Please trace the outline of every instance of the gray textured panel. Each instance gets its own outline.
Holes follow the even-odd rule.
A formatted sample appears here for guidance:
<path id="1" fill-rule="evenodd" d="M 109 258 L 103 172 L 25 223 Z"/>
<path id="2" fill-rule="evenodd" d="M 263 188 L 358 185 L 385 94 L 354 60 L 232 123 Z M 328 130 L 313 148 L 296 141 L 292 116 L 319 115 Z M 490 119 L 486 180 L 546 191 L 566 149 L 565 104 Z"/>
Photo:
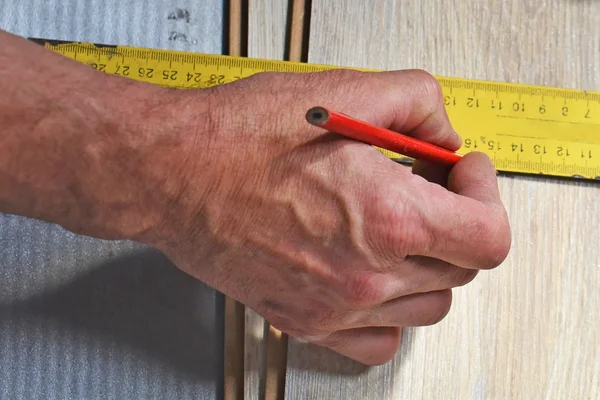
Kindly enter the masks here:
<path id="1" fill-rule="evenodd" d="M 0 340 L 0 399 L 55 399 L 160 398 L 213 399 L 221 380 L 221 315 L 216 312 L 214 292 L 173 266 L 166 257 L 153 249 L 130 242 L 101 241 L 73 234 L 55 225 L 3 214 L 0 218 Z"/>
<path id="2" fill-rule="evenodd" d="M 0 214 L 0 399 L 214 399 L 222 396 L 222 295 L 178 270 L 159 252 L 135 243 L 103 241 L 72 234 L 58 226 L 24 218 Z M 64 40 L 75 40 L 212 53 L 222 53 L 222 1 L 130 0 L 126 2 L 111 0 L 0 0 L 0 28 L 22 36 Z"/>
<path id="3" fill-rule="evenodd" d="M 223 0 L 182 0 L 177 2 L 170 0 L 129 0 L 125 1 L 109 0 L 0 0 L 0 28 L 21 36 L 40 37 L 49 39 L 87 41 L 103 43 L 212 53 L 221 53 L 223 40 Z"/>

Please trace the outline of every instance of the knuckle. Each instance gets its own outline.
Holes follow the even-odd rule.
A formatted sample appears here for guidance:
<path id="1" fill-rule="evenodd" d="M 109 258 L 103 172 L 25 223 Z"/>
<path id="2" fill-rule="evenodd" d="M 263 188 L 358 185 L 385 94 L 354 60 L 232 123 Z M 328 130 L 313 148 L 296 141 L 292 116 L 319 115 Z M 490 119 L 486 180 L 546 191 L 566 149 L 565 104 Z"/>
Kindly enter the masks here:
<path id="1" fill-rule="evenodd" d="M 443 93 L 442 88 L 439 82 L 433 75 L 426 71 L 421 69 L 416 69 L 411 71 L 416 80 L 424 87 L 427 93 L 433 97 L 437 98 L 441 98 Z"/>

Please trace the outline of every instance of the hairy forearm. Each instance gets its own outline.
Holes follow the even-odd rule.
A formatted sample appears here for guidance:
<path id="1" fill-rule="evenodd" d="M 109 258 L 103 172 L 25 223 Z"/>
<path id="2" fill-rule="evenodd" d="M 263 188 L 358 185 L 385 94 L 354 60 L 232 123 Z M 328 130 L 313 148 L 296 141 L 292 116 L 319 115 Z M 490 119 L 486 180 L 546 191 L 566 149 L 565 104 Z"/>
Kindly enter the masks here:
<path id="1" fill-rule="evenodd" d="M 175 139 L 167 129 L 171 115 L 160 115 L 160 104 L 170 101 L 171 92 L 96 72 L 88 67 L 51 52 L 22 38 L 0 31 L 0 212 L 37 218 L 61 224 L 74 231 L 110 238 L 135 237 L 152 228 L 159 221 L 160 205 L 173 191 L 165 173 L 173 156 L 185 145 L 179 138 Z M 158 113 L 157 123 L 152 123 L 150 116 Z"/>
<path id="2" fill-rule="evenodd" d="M 93 96 L 94 90 L 101 93 L 100 78 L 70 64 L 66 64 L 62 58 L 49 53 L 38 46 L 0 31 L 0 206 L 3 211 L 52 220 L 66 218 L 79 212 L 73 197 L 68 195 L 69 190 L 73 190 L 77 176 L 85 167 L 87 155 L 81 153 L 87 144 L 91 145 L 101 134 L 99 124 L 111 124 L 104 117 L 111 114 L 102 100 Z"/>

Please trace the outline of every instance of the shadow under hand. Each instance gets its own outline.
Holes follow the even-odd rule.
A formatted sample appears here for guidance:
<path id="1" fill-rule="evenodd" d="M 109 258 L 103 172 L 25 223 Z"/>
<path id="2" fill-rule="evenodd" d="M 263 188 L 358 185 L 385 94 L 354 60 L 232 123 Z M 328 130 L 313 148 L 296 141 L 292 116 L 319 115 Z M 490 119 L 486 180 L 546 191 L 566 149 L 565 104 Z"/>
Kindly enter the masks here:
<path id="1" fill-rule="evenodd" d="M 83 335 L 96 335 L 125 346 L 133 348 L 146 357 L 154 358 L 194 380 L 213 380 L 222 370 L 222 325 L 221 294 L 179 270 L 162 253 L 149 248 L 117 258 L 91 269 L 90 273 L 71 282 L 57 290 L 45 292 L 36 297 L 2 306 L 0 315 L 6 312 L 26 318 L 53 319 L 67 325 L 69 330 L 80 330 Z"/>

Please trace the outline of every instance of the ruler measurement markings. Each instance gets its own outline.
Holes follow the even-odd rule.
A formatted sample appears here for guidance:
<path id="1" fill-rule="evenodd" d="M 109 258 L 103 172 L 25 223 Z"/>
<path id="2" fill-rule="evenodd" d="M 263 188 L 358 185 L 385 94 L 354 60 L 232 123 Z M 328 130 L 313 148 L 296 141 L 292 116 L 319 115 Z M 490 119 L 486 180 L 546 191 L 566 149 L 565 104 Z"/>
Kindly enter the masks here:
<path id="1" fill-rule="evenodd" d="M 593 154 L 600 153 L 600 138 L 588 134 L 590 126 L 597 126 L 592 117 L 600 108 L 600 94 L 567 89 L 536 87 L 506 83 L 483 82 L 444 77 L 438 79 L 443 89 L 455 98 L 455 104 L 448 106 L 452 122 L 459 125 L 469 122 L 468 126 L 461 129 L 462 141 L 469 140 L 476 145 L 476 149 L 461 149 L 466 152 L 474 150 L 483 151 L 492 156 L 495 166 L 515 172 L 538 173 L 542 170 L 560 174 L 570 173 L 593 179 L 597 176 L 600 166 Z M 233 58 L 215 55 L 182 54 L 166 51 L 144 51 L 126 48 L 99 48 L 77 45 L 55 49 L 69 57 L 89 64 L 94 59 L 111 65 L 119 54 L 123 63 L 128 59 L 133 66 L 137 66 L 136 58 L 142 58 L 147 66 L 153 60 L 158 60 L 155 68 L 162 69 L 166 60 L 173 69 L 173 61 L 178 63 L 179 76 L 173 81 L 161 82 L 155 75 L 155 79 L 143 77 L 147 81 L 166 87 L 186 88 L 216 85 L 236 80 L 237 68 L 242 78 L 261 71 L 282 71 L 303 72 L 320 71 L 338 67 L 241 58 Z M 188 87 L 184 84 L 186 72 L 198 70 L 213 75 L 204 85 L 193 84 Z M 580 134 L 589 136 L 589 141 L 564 136 L 559 124 L 581 126 Z M 547 124 L 556 137 L 544 137 L 524 136 L 519 130 L 547 131 L 539 123 Z M 487 132 L 493 117 L 507 133 Z M 551 148 L 562 143 L 562 157 Z M 515 139 L 514 143 L 507 145 L 501 137 Z M 477 124 L 484 128 L 479 135 L 475 135 Z M 554 106 L 555 101 L 549 101 L 550 96 L 565 108 Z M 542 147 L 547 154 L 537 154 Z M 514 105 L 515 93 L 519 104 Z M 543 146 L 535 141 L 547 142 Z M 84 54 L 88 57 L 83 60 L 79 60 Z M 545 114 L 546 118 L 535 117 Z M 104 72 L 114 73 L 112 69 Z"/>

